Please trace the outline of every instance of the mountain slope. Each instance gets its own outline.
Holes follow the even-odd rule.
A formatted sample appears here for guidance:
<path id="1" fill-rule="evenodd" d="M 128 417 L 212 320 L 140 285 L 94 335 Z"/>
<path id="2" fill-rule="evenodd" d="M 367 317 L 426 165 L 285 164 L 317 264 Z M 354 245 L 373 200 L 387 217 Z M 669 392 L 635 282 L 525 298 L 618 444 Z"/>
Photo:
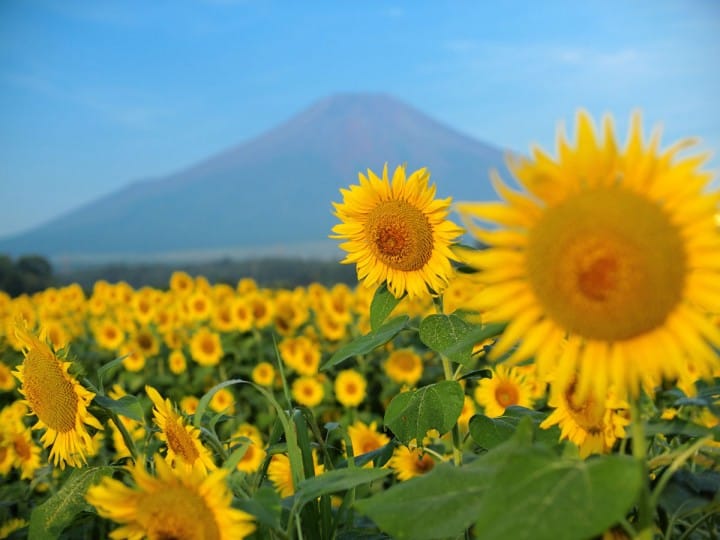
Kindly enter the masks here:
<path id="1" fill-rule="evenodd" d="M 25 233 L 0 240 L 0 252 L 19 253 L 35 252 L 51 256 L 121 254 L 144 254 L 237 247 L 251 249 L 280 244 L 308 243 L 326 240 L 334 223 L 331 202 L 340 200 L 339 189 L 357 181 L 357 173 L 370 168 L 379 173 L 386 161 L 392 167 L 406 162 L 410 171 L 423 166 L 428 166 L 440 196 L 451 196 L 456 200 L 495 198 L 489 185 L 488 170 L 493 167 L 502 168 L 502 151 L 454 131 L 391 97 L 371 94 L 344 94 L 324 99 L 285 123 L 250 141 L 230 149 L 187 169 L 163 178 L 135 183 Z"/>

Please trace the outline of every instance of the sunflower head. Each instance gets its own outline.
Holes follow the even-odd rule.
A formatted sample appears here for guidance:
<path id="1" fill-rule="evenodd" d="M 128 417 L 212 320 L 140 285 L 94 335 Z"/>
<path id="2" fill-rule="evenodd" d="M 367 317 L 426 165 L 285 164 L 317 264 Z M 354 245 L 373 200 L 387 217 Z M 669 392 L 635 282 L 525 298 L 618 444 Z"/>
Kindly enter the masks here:
<path id="1" fill-rule="evenodd" d="M 535 147 L 530 158 L 517 158 L 508 165 L 526 192 L 513 191 L 494 174 L 493 182 L 504 202 L 458 204 L 458 209 L 473 234 L 488 248 L 464 253 L 467 263 L 477 268 L 484 287 L 479 300 L 488 320 L 509 321 L 508 327 L 491 352 L 497 358 L 517 345 L 510 359 L 518 361 L 535 355 L 542 376 L 554 372 L 555 384 L 565 385 L 577 375 L 577 391 L 580 401 L 593 392 L 601 400 L 612 382 L 619 393 L 638 392 L 646 380 L 655 385 L 663 378 L 680 377 L 684 363 L 691 357 L 702 375 L 708 376 L 719 360 L 712 348 L 720 346 L 720 330 L 709 322 L 708 313 L 720 313 L 720 236 L 715 225 L 719 194 L 706 189 L 711 176 L 699 169 L 707 156 L 677 157 L 679 151 L 693 144 L 684 140 L 660 151 L 658 130 L 645 143 L 639 115 L 633 116 L 625 149 L 617 147 L 611 120 L 606 117 L 599 135 L 587 113 L 579 112 L 574 145 L 560 132 L 556 159 Z M 488 228 L 481 222 L 494 222 L 500 227 Z"/>
<path id="2" fill-rule="evenodd" d="M 357 264 L 358 279 L 365 281 L 369 287 L 386 282 L 389 290 L 398 298 L 407 293 L 409 297 L 426 296 L 429 290 L 438 293 L 444 289 L 452 273 L 450 261 L 456 259 L 449 247 L 463 231 L 447 218 L 450 199 L 435 199 L 436 186 L 429 184 L 429 172 L 424 168 L 411 173 L 407 178 L 404 166 L 396 167 L 391 183 L 386 164 L 381 179 L 369 169 L 367 176 L 359 173 L 359 184 L 341 190 L 343 203 L 334 203 L 335 214 L 342 222 L 333 228 L 332 238 L 347 240 L 339 246 L 349 253 L 342 262 Z"/>

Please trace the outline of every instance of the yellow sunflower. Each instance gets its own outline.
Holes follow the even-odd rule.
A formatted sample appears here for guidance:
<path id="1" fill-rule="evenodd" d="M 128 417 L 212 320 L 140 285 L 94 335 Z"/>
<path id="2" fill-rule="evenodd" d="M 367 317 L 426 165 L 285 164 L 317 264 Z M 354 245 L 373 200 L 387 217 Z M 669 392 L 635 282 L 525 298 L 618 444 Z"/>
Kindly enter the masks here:
<path id="1" fill-rule="evenodd" d="M 576 389 L 573 381 L 563 392 L 554 389 L 548 404 L 556 409 L 539 426 L 545 429 L 557 424 L 561 430 L 561 439 L 568 439 L 579 447 L 580 456 L 584 458 L 591 454 L 609 453 L 617 439 L 625 437 L 625 427 L 630 423 L 627 403 L 616 398 L 611 390 L 604 399 L 598 399 L 592 394 L 588 395 L 583 401 L 579 402 L 574 394 Z"/>
<path id="2" fill-rule="evenodd" d="M 0 390 L 5 392 L 12 391 L 15 387 L 15 380 L 12 375 L 12 371 L 10 367 L 9 367 L 0 360 Z"/>
<path id="3" fill-rule="evenodd" d="M 422 376 L 423 370 L 423 365 L 420 356 L 411 349 L 399 349 L 392 352 L 384 365 L 385 370 L 388 376 L 395 382 L 399 384 L 407 384 L 411 386 L 415 385 Z"/>
<path id="4" fill-rule="evenodd" d="M 342 222 L 333 228 L 331 238 L 347 240 L 339 246 L 348 253 L 343 263 L 356 263 L 358 278 L 371 287 L 385 282 L 394 296 L 401 297 L 407 292 L 409 297 L 428 296 L 428 287 L 437 294 L 444 289 L 452 273 L 451 261 L 456 258 L 449 247 L 463 231 L 455 224 L 446 219 L 451 199 L 435 199 L 435 184 L 428 186 L 430 174 L 425 168 L 413 172 L 407 179 L 404 166 L 396 167 L 391 183 L 386 164 L 381 179 L 369 169 L 367 177 L 359 173 L 359 184 L 341 190 L 343 203 L 333 203 L 336 217 Z"/>
<path id="5" fill-rule="evenodd" d="M 400 446 L 395 449 L 391 458 L 387 464 L 394 472 L 399 481 L 405 481 L 425 474 L 434 468 L 435 462 L 431 456 L 418 448 L 409 448 L 405 446 Z"/>
<path id="6" fill-rule="evenodd" d="M 493 377 L 488 379 L 481 379 L 475 390 L 474 396 L 476 401 L 485 408 L 485 414 L 490 417 L 495 418 L 503 415 L 506 408 L 511 406 L 532 407 L 532 386 L 526 382 L 519 369 L 515 367 L 510 367 L 503 365 L 498 365 L 493 371 Z"/>
<path id="7" fill-rule="evenodd" d="M 197 466 L 186 472 L 174 470 L 161 459 L 156 459 L 155 464 L 157 476 L 149 474 L 140 460 L 131 470 L 134 487 L 130 487 L 106 475 L 99 484 L 89 487 L 85 499 L 96 508 L 100 516 L 110 519 L 121 525 L 110 533 L 110 538 L 117 539 L 165 539 L 174 538 L 188 540 L 230 540 L 245 538 L 256 529 L 249 514 L 231 507 L 232 495 L 226 484 L 227 470 L 219 469 L 207 474 L 202 468 Z"/>
<path id="8" fill-rule="evenodd" d="M 719 361 L 713 346 L 720 347 L 720 329 L 709 322 L 708 312 L 720 313 L 720 238 L 714 222 L 720 193 L 707 190 L 711 175 L 699 170 L 707 155 L 678 158 L 678 152 L 694 144 L 687 139 L 659 151 L 659 131 L 655 131 L 647 144 L 643 140 L 640 115 L 633 115 L 625 150 L 618 149 L 610 117 L 604 119 L 602 136 L 598 136 L 587 112 L 578 113 L 576 143 L 572 148 L 561 131 L 558 137 L 558 160 L 535 148 L 530 159 L 518 159 L 508 165 L 529 195 L 511 190 L 494 174 L 493 183 L 505 202 L 458 204 L 458 208 L 472 232 L 488 249 L 465 253 L 467 262 L 478 269 L 485 286 L 480 300 L 488 321 L 510 321 L 492 353 L 496 359 L 520 341 L 510 360 L 518 361 L 535 355 L 542 377 L 558 365 L 554 384 L 564 387 L 578 374 L 577 397 L 581 402 L 590 391 L 601 400 L 612 383 L 619 394 L 637 394 L 646 376 L 655 385 L 663 378 L 676 379 L 688 358 L 692 358 L 701 376 L 708 376 Z M 476 221 L 496 222 L 503 227 L 488 231 Z"/>
<path id="9" fill-rule="evenodd" d="M 191 357 L 199 364 L 203 366 L 214 366 L 218 364 L 224 353 L 219 335 L 211 331 L 206 327 L 201 327 L 198 331 L 193 334 L 190 344 Z"/>
<path id="10" fill-rule="evenodd" d="M 179 375 L 185 372 L 187 367 L 187 362 L 184 354 L 181 349 L 175 349 L 170 352 L 168 359 L 168 362 L 170 371 L 174 374 Z"/>
<path id="11" fill-rule="evenodd" d="M 390 442 L 389 436 L 377 431 L 377 423 L 373 422 L 369 425 L 359 420 L 348 427 L 348 433 L 350 437 L 353 449 L 354 456 L 359 456 L 371 452 L 384 446 Z"/>
<path id="12" fill-rule="evenodd" d="M 282 498 L 288 497 L 294 494 L 295 488 L 293 481 L 290 461 L 287 455 L 283 454 L 276 454 L 272 456 L 267 472 L 268 479 L 271 481 Z M 313 456 L 314 472 L 315 476 L 319 476 L 324 470 L 324 466 L 318 463 L 317 453 L 313 451 L 312 458 Z"/>
<path id="13" fill-rule="evenodd" d="M 340 372 L 337 376 L 334 383 L 334 389 L 336 398 L 344 407 L 357 407 L 365 399 L 367 383 L 365 379 L 361 374 L 354 370 L 348 369 Z"/>
<path id="14" fill-rule="evenodd" d="M 253 369 L 251 375 L 253 382 L 262 386 L 273 386 L 275 379 L 275 368 L 271 363 L 263 361 L 257 364 Z"/>
<path id="15" fill-rule="evenodd" d="M 83 387 L 68 373 L 70 362 L 62 362 L 52 351 L 49 346 L 18 324 L 15 328 L 16 337 L 22 345 L 25 358 L 14 373 L 21 383 L 20 392 L 24 397 L 32 413 L 38 420 L 33 429 L 47 428 L 40 441 L 46 448 L 50 448 L 50 460 L 57 466 L 64 469 L 65 463 L 78 468 L 86 463 L 86 456 L 93 454 L 92 439 L 87 429 L 86 424 L 101 431 L 102 425 L 86 410 L 95 395 Z"/>
<path id="16" fill-rule="evenodd" d="M 291 394 L 294 400 L 299 404 L 310 408 L 320 404 L 324 397 L 324 390 L 323 386 L 315 377 L 307 376 L 301 376 L 292 383 L 291 390 Z"/>
<path id="17" fill-rule="evenodd" d="M 166 460 L 171 467 L 188 470 L 196 466 L 204 470 L 211 470 L 216 468 L 210 453 L 202 444 L 199 437 L 200 431 L 186 422 L 174 409 L 170 399 L 163 399 L 156 389 L 150 386 L 145 386 L 146 392 L 154 405 L 153 413 L 155 422 L 162 432 L 157 434 L 159 439 L 166 442 L 167 446 Z"/>

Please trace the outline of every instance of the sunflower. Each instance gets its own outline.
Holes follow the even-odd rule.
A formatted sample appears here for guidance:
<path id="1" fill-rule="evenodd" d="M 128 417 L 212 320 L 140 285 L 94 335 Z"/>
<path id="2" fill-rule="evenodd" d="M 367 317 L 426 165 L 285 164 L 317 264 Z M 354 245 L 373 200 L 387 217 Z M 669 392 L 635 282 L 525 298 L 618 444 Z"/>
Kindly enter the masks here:
<path id="1" fill-rule="evenodd" d="M 235 468 L 248 474 L 258 471 L 264 460 L 266 455 L 261 434 L 257 428 L 250 424 L 243 424 L 236 429 L 233 438 L 236 441 L 242 438 L 247 439 L 234 443 L 246 446 L 245 452 Z"/>
<path id="2" fill-rule="evenodd" d="M 353 449 L 354 456 L 359 456 L 376 450 L 388 444 L 390 440 L 388 436 L 377 431 L 377 423 L 373 422 L 369 425 L 358 420 L 352 425 L 348 427 L 348 433 L 350 437 Z"/>
<path id="3" fill-rule="evenodd" d="M 393 381 L 399 384 L 407 384 L 411 386 L 415 385 L 421 377 L 423 372 L 423 365 L 419 355 L 410 349 L 398 349 L 391 353 L 384 365 L 386 373 Z"/>
<path id="4" fill-rule="evenodd" d="M 444 289 L 452 273 L 451 260 L 457 259 L 449 247 L 462 232 L 457 225 L 446 219 L 451 199 L 435 199 L 435 184 L 428 186 L 429 172 L 424 168 L 413 172 L 407 179 L 404 165 L 397 167 L 390 182 L 386 163 L 381 179 L 369 169 L 367 178 L 360 172 L 359 183 L 341 191 L 343 203 L 333 203 L 336 217 L 342 222 L 333 228 L 331 238 L 347 240 L 339 246 L 348 253 L 343 263 L 356 263 L 358 279 L 373 287 L 385 282 L 394 296 L 401 297 L 407 292 L 409 297 L 427 296 L 428 287 L 437 294 Z"/>
<path id="5" fill-rule="evenodd" d="M 15 387 L 15 380 L 12 375 L 12 371 L 10 367 L 9 367 L 0 360 L 0 390 L 5 392 L 12 391 Z"/>
<path id="6" fill-rule="evenodd" d="M 190 349 L 192 358 L 199 364 L 203 366 L 214 366 L 218 364 L 224 353 L 218 334 L 209 330 L 207 327 L 201 327 L 198 331 L 193 334 L 190 343 Z"/>
<path id="7" fill-rule="evenodd" d="M 232 414 L 234 411 L 235 398 L 231 390 L 227 388 L 221 388 L 214 393 L 208 405 L 211 410 L 215 412 L 222 412 L 226 414 Z"/>
<path id="8" fill-rule="evenodd" d="M 493 371 L 493 377 L 488 379 L 481 379 L 475 390 L 474 396 L 476 401 L 485 408 L 485 415 L 494 418 L 503 415 L 506 408 L 511 406 L 532 407 L 532 387 L 524 379 L 517 367 L 510 367 L 503 365 L 498 365 Z"/>
<path id="9" fill-rule="evenodd" d="M 367 383 L 365 379 L 361 374 L 354 370 L 348 369 L 340 372 L 337 376 L 334 383 L 334 389 L 336 398 L 344 407 L 357 407 L 365 399 Z"/>
<path id="10" fill-rule="evenodd" d="M 9 537 L 13 533 L 28 526 L 29 522 L 24 519 L 20 518 L 12 518 L 7 521 L 0 524 L 0 539 L 4 539 Z"/>
<path id="11" fill-rule="evenodd" d="M 181 349 L 175 349 L 170 352 L 168 358 L 168 362 L 170 371 L 174 374 L 179 375 L 185 372 L 187 368 L 187 362 L 184 354 Z"/>
<path id="12" fill-rule="evenodd" d="M 170 278 L 169 285 L 172 292 L 179 296 L 187 296 L 194 290 L 194 282 L 192 277 L 187 273 L 183 271 L 174 271 Z"/>
<path id="13" fill-rule="evenodd" d="M 321 403 L 324 397 L 324 390 L 322 385 L 315 377 L 307 376 L 302 376 L 294 381 L 291 388 L 291 394 L 294 400 L 299 404 L 311 408 Z"/>
<path id="14" fill-rule="evenodd" d="M 604 399 L 598 400 L 592 393 L 579 403 L 575 396 L 576 386 L 572 381 L 562 393 L 555 387 L 548 404 L 555 409 L 540 425 L 541 428 L 546 429 L 554 425 L 558 424 L 561 430 L 561 439 L 568 439 L 579 447 L 580 456 L 584 458 L 591 454 L 607 453 L 612 449 L 616 439 L 625 437 L 625 427 L 630 423 L 627 403 L 616 398 L 611 390 Z"/>
<path id="15" fill-rule="evenodd" d="M 289 458 L 284 454 L 275 454 L 272 457 L 268 467 L 267 474 L 269 480 L 271 481 L 282 498 L 291 496 L 295 493 L 295 488 L 292 476 L 292 471 Z M 319 464 L 316 452 L 313 452 L 312 457 L 313 457 L 314 471 L 315 476 L 319 476 L 324 470 L 324 466 Z"/>
<path id="16" fill-rule="evenodd" d="M 640 114 L 633 115 L 625 149 L 618 150 L 610 117 L 603 119 L 603 136 L 598 136 L 587 112 L 578 113 L 576 145 L 573 149 L 561 131 L 558 137 L 559 158 L 555 160 L 536 147 L 531 159 L 519 158 L 508 165 L 529 195 L 511 190 L 494 173 L 493 184 L 505 202 L 458 204 L 458 209 L 473 233 L 488 249 L 465 253 L 466 262 L 482 271 L 478 274 L 485 285 L 481 300 L 488 321 L 510 321 L 491 354 L 497 358 L 521 341 L 508 360 L 516 361 L 535 356 L 542 376 L 555 370 L 555 384 L 563 388 L 577 375 L 577 399 L 582 402 L 590 391 L 602 400 L 612 383 L 619 395 L 637 395 L 646 378 L 654 385 L 664 378 L 676 379 L 688 358 L 693 358 L 700 375 L 706 378 L 719 363 L 713 347 L 720 347 L 720 329 L 711 324 L 706 312 L 720 313 L 720 239 L 715 224 L 719 193 L 707 190 L 711 175 L 699 170 L 707 155 L 677 158 L 677 154 L 694 143 L 687 139 L 663 151 L 659 151 L 659 131 L 655 131 L 647 145 L 643 140 Z M 498 223 L 504 227 L 487 231 L 476 220 Z"/>
<path id="17" fill-rule="evenodd" d="M 88 425 L 100 430 L 103 426 L 86 410 L 95 394 L 85 389 L 68 372 L 70 362 L 62 362 L 52 351 L 48 345 L 19 325 L 15 326 L 15 335 L 23 347 L 25 359 L 14 373 L 21 383 L 20 393 L 24 396 L 32 414 L 39 419 L 32 429 L 47 428 L 40 441 L 46 448 L 50 448 L 50 460 L 57 466 L 64 469 L 65 463 L 78 468 L 86 463 L 86 456 L 93 453 L 91 437 L 86 427 Z"/>
<path id="18" fill-rule="evenodd" d="M 232 495 L 226 484 L 227 470 L 219 469 L 207 474 L 202 468 L 197 466 L 186 472 L 175 471 L 161 459 L 156 459 L 155 464 L 157 476 L 149 474 L 140 460 L 131 470 L 134 487 L 130 487 L 118 480 L 105 476 L 100 483 L 89 488 L 85 499 L 96 508 L 100 516 L 113 520 L 122 525 L 110 533 L 110 538 L 148 538 L 152 539 L 179 538 L 190 540 L 214 539 L 219 540 L 243 539 L 256 529 L 249 514 L 231 507 Z"/>
<path id="19" fill-rule="evenodd" d="M 404 481 L 425 474 L 434 468 L 435 462 L 429 454 L 424 452 L 418 448 L 409 448 L 405 446 L 399 446 L 394 450 L 391 458 L 387 465 L 392 469 L 399 480 Z"/>
<path id="20" fill-rule="evenodd" d="M 167 450 L 166 461 L 174 468 L 183 468 L 187 470 L 197 466 L 204 470 L 211 470 L 216 468 L 210 453 L 202 444 L 199 438 L 200 431 L 196 428 L 187 424 L 185 420 L 174 409 L 169 399 L 163 399 L 156 389 L 150 386 L 145 386 L 146 392 L 154 405 L 153 413 L 155 422 L 162 432 L 157 434 L 159 439 L 166 442 Z"/>
<path id="21" fill-rule="evenodd" d="M 257 384 L 263 386 L 272 386 L 275 380 L 275 368 L 271 363 L 263 361 L 257 364 L 253 369 L 251 375 L 252 380 Z"/>
<path id="22" fill-rule="evenodd" d="M 103 319 L 100 323 L 96 325 L 93 332 L 96 341 L 100 347 L 109 350 L 117 350 L 125 340 L 125 335 L 123 331 L 117 323 L 110 319 Z"/>
<path id="23" fill-rule="evenodd" d="M 230 311 L 232 319 L 233 327 L 237 330 L 242 333 L 250 331 L 253 327 L 254 322 L 254 318 L 251 304 L 245 297 L 235 297 L 230 302 Z"/>

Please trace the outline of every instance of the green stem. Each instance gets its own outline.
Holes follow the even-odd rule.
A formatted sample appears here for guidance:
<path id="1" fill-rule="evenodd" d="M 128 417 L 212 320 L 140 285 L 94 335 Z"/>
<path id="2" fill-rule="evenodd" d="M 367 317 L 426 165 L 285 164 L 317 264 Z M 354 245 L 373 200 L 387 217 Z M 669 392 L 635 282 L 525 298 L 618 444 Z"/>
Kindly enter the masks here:
<path id="1" fill-rule="evenodd" d="M 457 421 L 452 428 L 453 452 L 453 461 L 456 466 L 462 465 L 461 438 L 459 427 Z M 451 381 L 455 380 L 450 362 L 446 357 L 441 357 L 445 380 Z"/>
<path id="2" fill-rule="evenodd" d="M 696 441 L 676 457 L 669 466 L 663 473 L 652 492 L 650 499 L 651 507 L 654 508 L 658 505 L 659 498 L 662 492 L 674 473 L 694 454 L 705 444 L 713 438 L 711 437 L 705 437 Z"/>
<path id="3" fill-rule="evenodd" d="M 635 398 L 630 401 L 631 417 L 632 449 L 633 456 L 641 465 L 643 472 L 643 481 L 638 503 L 638 514 L 637 529 L 640 534 L 651 527 L 654 513 L 654 505 L 652 507 L 648 480 L 649 474 L 647 460 L 647 452 L 643 421 L 640 414 L 639 399 Z"/>
<path id="4" fill-rule="evenodd" d="M 116 413 L 112 412 L 111 415 L 111 419 L 121 434 L 123 440 L 131 455 L 133 460 L 136 460 L 137 456 L 137 450 L 134 442 L 132 438 L 124 425 Z"/>

